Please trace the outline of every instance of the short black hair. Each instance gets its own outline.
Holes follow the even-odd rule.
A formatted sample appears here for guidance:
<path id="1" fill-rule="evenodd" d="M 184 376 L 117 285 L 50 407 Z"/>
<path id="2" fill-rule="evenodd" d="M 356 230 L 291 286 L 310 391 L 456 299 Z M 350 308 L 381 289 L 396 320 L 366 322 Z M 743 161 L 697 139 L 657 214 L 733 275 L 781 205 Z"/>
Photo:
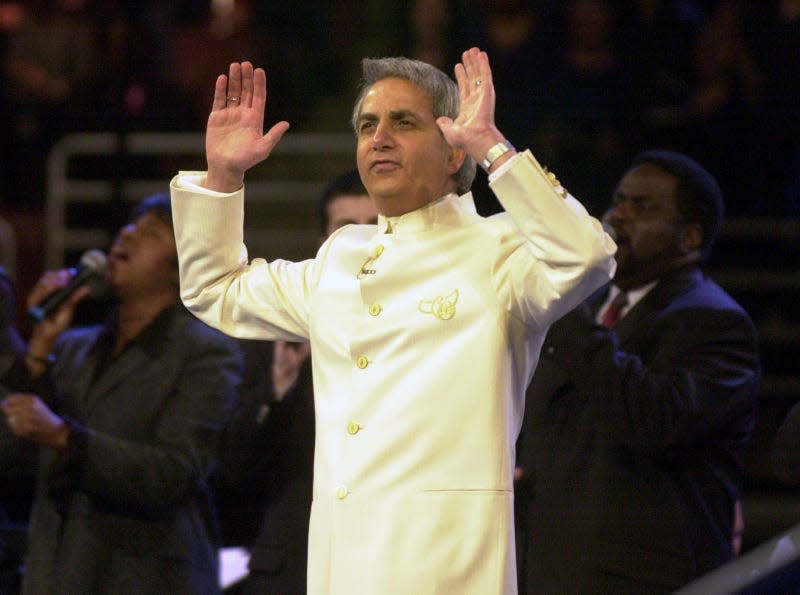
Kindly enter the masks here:
<path id="1" fill-rule="evenodd" d="M 147 214 L 152 214 L 165 224 L 174 234 L 170 195 L 165 193 L 156 193 L 146 197 L 139 202 L 134 209 L 133 216 L 134 221 Z M 176 250 L 172 264 L 177 269 L 179 265 L 178 255 Z"/>
<path id="2" fill-rule="evenodd" d="M 703 232 L 703 241 L 701 247 L 701 254 L 705 260 L 709 257 L 711 249 L 719 234 L 724 216 L 724 204 L 722 192 L 714 176 L 695 160 L 685 154 L 669 150 L 657 149 L 644 151 L 634 157 L 631 167 L 648 163 L 656 166 L 677 178 L 677 205 L 679 213 L 685 222 L 700 224 Z"/>
<path id="3" fill-rule="evenodd" d="M 326 234 L 329 221 L 329 216 L 327 210 L 328 205 L 335 199 L 344 195 L 369 195 L 363 183 L 357 170 L 350 170 L 340 175 L 331 182 L 324 190 L 320 198 L 318 206 L 318 212 L 322 235 Z"/>
<path id="4" fill-rule="evenodd" d="M 142 199 L 134 209 L 133 214 L 133 220 L 137 219 L 149 213 L 152 213 L 165 223 L 171 229 L 173 229 L 172 213 L 171 208 L 171 202 L 169 194 L 163 193 L 156 193 Z"/>

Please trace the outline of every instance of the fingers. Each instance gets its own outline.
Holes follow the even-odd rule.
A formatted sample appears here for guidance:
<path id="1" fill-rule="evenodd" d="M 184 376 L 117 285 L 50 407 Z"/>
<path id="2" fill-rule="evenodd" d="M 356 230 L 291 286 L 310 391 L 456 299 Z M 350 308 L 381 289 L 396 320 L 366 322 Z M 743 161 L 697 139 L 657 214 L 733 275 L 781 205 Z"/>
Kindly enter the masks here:
<path id="1" fill-rule="evenodd" d="M 240 93 L 234 96 L 240 97 L 240 105 L 244 107 L 251 107 L 253 103 L 254 87 L 254 71 L 252 63 L 245 61 L 240 64 L 241 76 Z"/>
<path id="2" fill-rule="evenodd" d="M 231 106 L 234 104 L 241 104 L 242 86 L 242 72 L 243 68 L 241 63 L 231 63 L 229 68 L 226 101 L 227 105 Z"/>
<path id="3" fill-rule="evenodd" d="M 226 108 L 227 83 L 228 79 L 226 75 L 222 74 L 217 77 L 215 85 L 214 97 L 212 107 L 212 112 Z"/>
<path id="4" fill-rule="evenodd" d="M 36 397 L 32 394 L 18 393 L 10 395 L 4 399 L 0 405 L 6 416 L 6 422 L 13 433 L 18 436 L 22 435 L 26 430 Z"/>
<path id="5" fill-rule="evenodd" d="M 271 152 L 280 140 L 284 134 L 290 127 L 289 123 L 285 121 L 280 121 L 272 126 L 268 132 L 262 137 L 261 142 L 263 146 L 262 150 L 267 151 L 267 155 Z"/>
<path id="6" fill-rule="evenodd" d="M 236 107 L 241 106 L 262 109 L 266 102 L 266 75 L 263 69 L 255 69 L 250 61 L 245 61 L 240 63 L 231 63 L 227 75 L 219 75 L 216 81 L 212 111 L 223 109 L 227 107 Z"/>
<path id="7" fill-rule="evenodd" d="M 72 277 L 72 273 L 66 269 L 60 270 L 48 271 L 43 275 L 32 289 L 27 298 L 27 305 L 31 307 L 35 306 L 50 293 L 66 286 Z"/>
<path id="8" fill-rule="evenodd" d="M 492 86 L 492 81 L 491 70 L 489 66 L 488 56 L 485 52 L 473 47 L 462 54 L 463 74 L 463 83 L 467 83 L 470 90 L 485 86 Z"/>
<path id="9" fill-rule="evenodd" d="M 455 64 L 455 75 L 462 101 L 468 93 L 469 89 L 469 81 L 466 73 L 465 68 L 462 63 Z"/>
<path id="10" fill-rule="evenodd" d="M 266 72 L 261 68 L 256 68 L 253 73 L 253 84 L 251 104 L 254 109 L 264 114 L 267 96 L 266 87 Z"/>

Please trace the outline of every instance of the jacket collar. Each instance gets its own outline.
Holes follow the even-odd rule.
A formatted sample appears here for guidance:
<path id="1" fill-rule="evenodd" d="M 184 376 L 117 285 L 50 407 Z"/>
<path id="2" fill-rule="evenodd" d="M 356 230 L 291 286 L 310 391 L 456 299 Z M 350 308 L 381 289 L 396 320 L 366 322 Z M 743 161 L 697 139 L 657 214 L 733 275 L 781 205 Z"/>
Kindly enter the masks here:
<path id="1" fill-rule="evenodd" d="M 415 210 L 396 217 L 387 217 L 379 214 L 378 223 L 379 233 L 407 234 L 449 227 L 456 227 L 480 217 L 477 212 L 471 191 L 461 195 L 450 193 Z"/>

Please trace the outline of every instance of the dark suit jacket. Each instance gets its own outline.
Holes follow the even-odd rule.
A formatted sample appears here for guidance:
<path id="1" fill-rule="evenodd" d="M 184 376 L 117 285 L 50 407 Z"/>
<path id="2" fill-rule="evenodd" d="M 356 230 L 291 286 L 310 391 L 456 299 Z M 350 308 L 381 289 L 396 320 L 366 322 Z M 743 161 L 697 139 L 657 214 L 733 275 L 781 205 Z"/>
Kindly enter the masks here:
<path id="1" fill-rule="evenodd" d="M 60 416 L 74 420 L 68 451 L 62 455 L 48 448 L 39 448 L 37 489 L 30 525 L 24 589 L 29 594 L 82 593 L 192 594 L 218 593 L 216 524 L 207 479 L 218 457 L 219 438 L 233 407 L 241 371 L 241 355 L 234 341 L 200 322 L 179 305 L 165 311 L 114 360 L 111 356 L 110 326 L 72 330 L 61 335 L 56 350 L 57 361 L 52 371 L 59 399 L 50 403 Z"/>
<path id="2" fill-rule="evenodd" d="M 724 291 L 695 268 L 687 268 L 661 280 L 621 321 L 614 332 L 593 323 L 593 307 L 586 303 L 551 327 L 528 393 L 518 463 L 528 476 L 518 487 L 522 593 L 668 593 L 731 558 L 732 513 L 740 482 L 737 457 L 752 432 L 760 372 L 755 329 L 749 317 Z"/>
<path id="3" fill-rule="evenodd" d="M 280 401 L 274 401 L 270 369 L 272 344 L 264 342 L 243 342 L 249 388 L 243 391 L 237 410 L 225 434 L 222 463 L 217 483 L 223 511 L 223 528 L 231 544 L 247 545 L 251 548 L 250 573 L 241 588 L 247 594 L 275 593 L 305 595 L 306 587 L 308 529 L 312 497 L 315 419 L 310 359 L 305 362 L 294 385 Z M 266 378 L 255 379 L 251 376 L 261 361 Z"/>

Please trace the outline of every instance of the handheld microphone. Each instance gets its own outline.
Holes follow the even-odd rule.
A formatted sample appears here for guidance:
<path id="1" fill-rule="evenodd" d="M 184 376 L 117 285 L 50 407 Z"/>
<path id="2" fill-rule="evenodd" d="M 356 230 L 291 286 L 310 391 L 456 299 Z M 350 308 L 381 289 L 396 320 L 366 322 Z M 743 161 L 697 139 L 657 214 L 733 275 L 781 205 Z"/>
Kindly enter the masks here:
<path id="1" fill-rule="evenodd" d="M 101 250 L 89 250 L 82 255 L 79 265 L 71 269 L 72 278 L 65 286 L 48 295 L 37 305 L 29 309 L 28 315 L 35 322 L 41 322 L 62 305 L 76 290 L 94 277 L 103 276 L 107 269 L 107 257 Z"/>

